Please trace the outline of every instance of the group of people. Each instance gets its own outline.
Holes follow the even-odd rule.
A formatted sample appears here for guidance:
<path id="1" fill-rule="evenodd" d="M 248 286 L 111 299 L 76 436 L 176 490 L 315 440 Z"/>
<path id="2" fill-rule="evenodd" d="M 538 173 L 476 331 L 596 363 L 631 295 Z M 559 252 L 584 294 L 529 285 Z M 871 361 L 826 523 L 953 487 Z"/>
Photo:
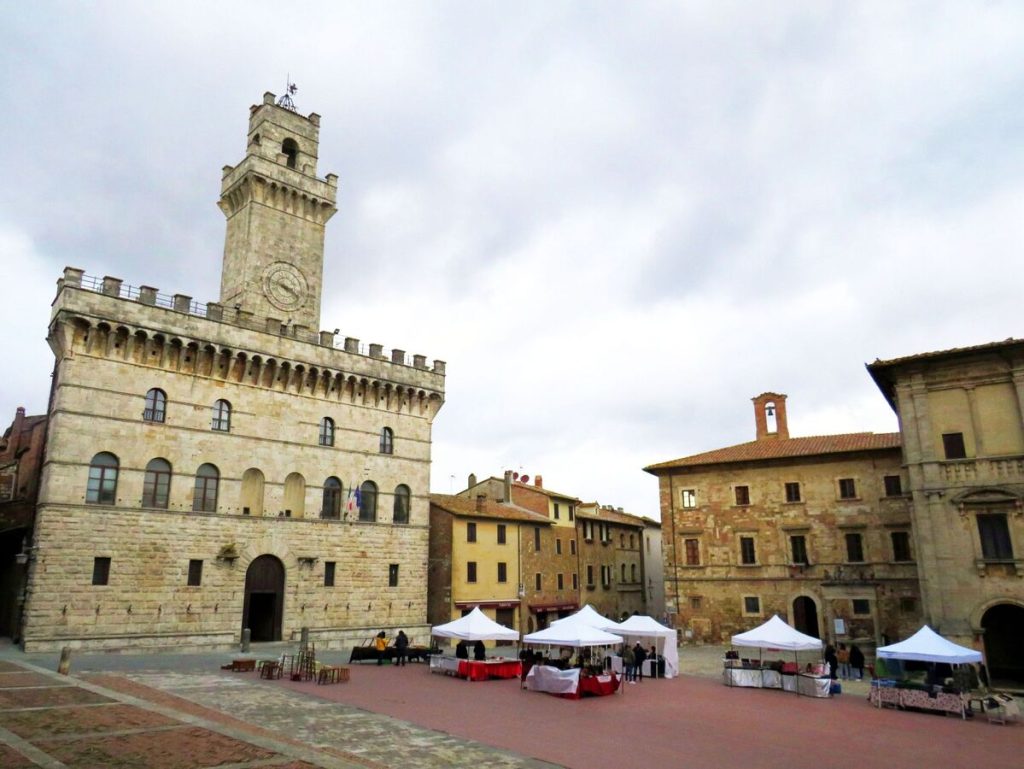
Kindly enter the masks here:
<path id="1" fill-rule="evenodd" d="M 848 648 L 845 643 L 839 643 L 838 650 L 830 644 L 825 648 L 825 660 L 829 666 L 829 674 L 832 679 L 853 680 L 862 680 L 864 674 L 865 658 L 863 653 L 856 644 L 851 644 Z"/>
<path id="2" fill-rule="evenodd" d="M 393 659 L 396 666 L 406 666 L 409 640 L 403 629 L 399 630 L 397 635 L 394 640 L 394 655 Z M 377 654 L 377 666 L 383 665 L 388 645 L 388 641 L 385 631 L 381 630 L 374 639 L 374 648 Z"/>
<path id="3" fill-rule="evenodd" d="M 486 658 L 486 650 L 483 641 L 477 640 L 473 646 L 473 659 L 476 661 L 484 661 Z M 466 640 L 460 640 L 455 649 L 455 655 L 457 659 L 469 659 L 469 649 Z"/>
<path id="4" fill-rule="evenodd" d="M 623 677 L 626 682 L 635 683 L 643 680 L 643 665 L 646 660 L 650 659 L 657 663 L 658 659 L 655 647 L 651 646 L 648 652 L 645 648 L 638 642 L 631 648 L 628 643 L 624 645 L 621 655 L 623 662 Z"/>

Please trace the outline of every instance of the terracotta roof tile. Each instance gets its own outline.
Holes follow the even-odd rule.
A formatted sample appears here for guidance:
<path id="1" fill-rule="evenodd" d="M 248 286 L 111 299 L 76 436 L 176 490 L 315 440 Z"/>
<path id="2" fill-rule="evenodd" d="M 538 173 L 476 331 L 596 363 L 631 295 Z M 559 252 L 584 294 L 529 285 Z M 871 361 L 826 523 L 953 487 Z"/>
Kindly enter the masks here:
<path id="1" fill-rule="evenodd" d="M 431 493 L 429 497 L 431 504 L 436 506 L 450 513 L 461 517 L 484 518 L 526 521 L 532 523 L 550 523 L 547 517 L 517 505 L 501 503 L 488 499 L 484 499 L 482 507 L 477 509 L 477 499 L 457 496 Z"/>
<path id="2" fill-rule="evenodd" d="M 1024 345 L 1024 340 L 1010 337 L 1006 340 L 944 350 L 921 353 L 887 360 L 876 359 L 873 363 L 868 364 L 868 368 L 881 367 L 915 361 L 921 361 L 936 358 L 996 350 L 1005 347 Z"/>
<path id="3" fill-rule="evenodd" d="M 653 521 L 629 513 L 621 512 L 617 510 L 609 510 L 598 506 L 596 510 L 592 508 L 582 506 L 577 508 L 576 513 L 576 517 L 594 520 L 600 520 L 617 523 L 629 526 L 635 526 L 642 527 Z"/>
<path id="4" fill-rule="evenodd" d="M 900 433 L 867 433 L 845 434 L 804 437 L 784 439 L 768 439 L 740 444 L 648 466 L 644 470 L 656 475 L 659 470 L 687 467 L 799 457 L 889 449 L 898 449 L 901 445 Z"/>

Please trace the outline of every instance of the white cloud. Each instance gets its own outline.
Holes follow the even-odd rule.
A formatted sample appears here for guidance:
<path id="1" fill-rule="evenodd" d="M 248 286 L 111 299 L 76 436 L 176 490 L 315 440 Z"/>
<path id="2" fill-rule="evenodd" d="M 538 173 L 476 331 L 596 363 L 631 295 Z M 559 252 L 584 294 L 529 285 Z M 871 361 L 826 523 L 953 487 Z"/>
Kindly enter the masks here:
<path id="1" fill-rule="evenodd" d="M 64 262 L 209 300 L 217 295 L 224 224 L 216 206 L 221 166 L 241 159 L 247 106 L 295 79 L 300 110 L 323 114 L 319 171 L 340 174 L 339 211 L 328 227 L 323 325 L 356 337 L 448 360 L 448 401 L 435 426 L 434 486 L 522 467 L 554 488 L 653 515 L 657 509 L 656 484 L 642 465 L 753 438 L 750 397 L 769 389 L 787 393 L 792 434 L 896 429 L 895 418 L 862 367 L 865 361 L 1019 335 L 1016 287 L 1024 151 L 1019 144 L 1024 10 L 1012 3 L 806 3 L 757 10 L 744 3 L 520 3 L 514 10 L 486 4 L 330 3 L 171 3 L 25 6 L 0 33 L 0 72 L 12 141 L 0 146 L 0 207 L 9 222 L 0 242 L 27 276 L 9 308 L 30 331 L 6 342 L 26 379 L 4 382 L 5 409 L 45 392 L 51 359 L 42 339 L 54 283 Z"/>

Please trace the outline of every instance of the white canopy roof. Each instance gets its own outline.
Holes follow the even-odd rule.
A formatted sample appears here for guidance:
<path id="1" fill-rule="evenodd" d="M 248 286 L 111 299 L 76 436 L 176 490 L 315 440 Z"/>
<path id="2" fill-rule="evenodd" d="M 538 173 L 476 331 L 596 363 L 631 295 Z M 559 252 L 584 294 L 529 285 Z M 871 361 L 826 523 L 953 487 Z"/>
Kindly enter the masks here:
<path id="1" fill-rule="evenodd" d="M 633 615 L 615 626 L 616 632 L 620 632 L 628 635 L 643 636 L 676 636 L 676 631 L 672 628 L 663 625 L 649 616 L 641 615 Z"/>
<path id="2" fill-rule="evenodd" d="M 644 615 L 634 615 L 615 625 L 614 632 L 622 635 L 627 638 L 647 638 L 656 640 L 656 649 L 664 658 L 666 664 L 665 677 L 672 678 L 678 675 L 679 665 L 676 630 L 661 624 L 651 617 Z M 614 629 L 607 626 L 606 630 Z"/>
<path id="3" fill-rule="evenodd" d="M 577 648 L 581 647 L 620 644 L 624 640 L 621 636 L 612 634 L 590 626 L 582 622 L 560 621 L 546 629 L 524 636 L 523 643 L 573 647 Z"/>
<path id="4" fill-rule="evenodd" d="M 732 644 L 738 646 L 795 651 L 818 650 L 822 648 L 822 640 L 804 634 L 791 627 L 776 614 L 771 619 L 750 631 L 732 636 Z"/>
<path id="5" fill-rule="evenodd" d="M 485 615 L 478 606 L 467 615 L 451 622 L 433 627 L 430 635 L 446 638 L 452 638 L 469 641 L 486 640 L 519 640 L 519 633 L 495 622 Z"/>
<path id="6" fill-rule="evenodd" d="M 911 660 L 957 664 L 976 662 L 982 662 L 982 656 L 980 652 L 952 643 L 935 632 L 925 624 L 919 631 L 906 640 L 884 647 L 880 647 L 875 651 L 878 657 L 889 659 Z"/>
<path id="7" fill-rule="evenodd" d="M 616 623 L 597 612 L 589 603 L 576 612 L 570 616 L 552 621 L 550 626 L 556 626 L 568 623 L 581 623 L 595 628 L 604 629 Z"/>

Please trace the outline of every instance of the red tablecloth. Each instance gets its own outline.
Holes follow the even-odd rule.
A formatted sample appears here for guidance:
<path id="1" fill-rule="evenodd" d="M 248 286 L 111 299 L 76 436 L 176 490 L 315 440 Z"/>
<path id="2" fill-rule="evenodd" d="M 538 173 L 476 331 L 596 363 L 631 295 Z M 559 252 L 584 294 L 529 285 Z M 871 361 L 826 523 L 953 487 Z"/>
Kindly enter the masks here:
<path id="1" fill-rule="evenodd" d="M 580 696 L 604 696 L 614 694 L 618 689 L 620 682 L 617 676 L 614 673 L 609 676 L 580 676 L 578 692 Z"/>
<path id="2" fill-rule="evenodd" d="M 507 679 L 520 677 L 522 668 L 520 660 L 501 660 L 485 661 L 459 660 L 458 675 L 473 681 L 485 680 L 489 678 Z"/>

